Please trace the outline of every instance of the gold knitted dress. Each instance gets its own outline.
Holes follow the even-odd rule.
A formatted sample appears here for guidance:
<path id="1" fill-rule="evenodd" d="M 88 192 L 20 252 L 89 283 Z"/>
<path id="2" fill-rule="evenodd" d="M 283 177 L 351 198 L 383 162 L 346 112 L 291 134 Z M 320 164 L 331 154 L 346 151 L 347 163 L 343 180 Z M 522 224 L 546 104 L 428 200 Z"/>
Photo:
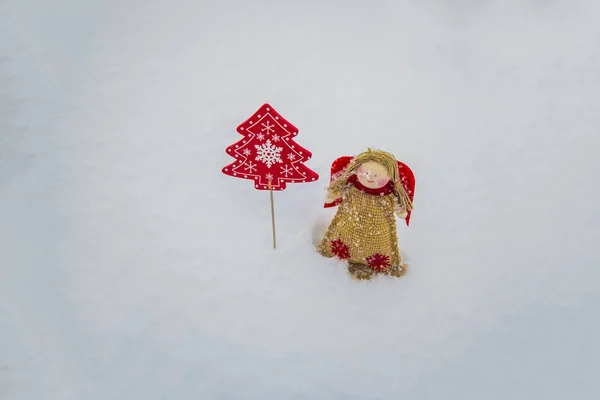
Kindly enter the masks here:
<path id="1" fill-rule="evenodd" d="M 337 212 L 318 246 L 318 252 L 328 258 L 336 257 L 344 260 L 351 264 L 360 264 L 367 265 L 376 272 L 387 273 L 392 269 L 407 267 L 402 264 L 398 246 L 396 223 L 394 212 L 397 202 L 390 185 L 380 189 L 371 189 L 362 185 L 355 179 L 349 179 Z"/>

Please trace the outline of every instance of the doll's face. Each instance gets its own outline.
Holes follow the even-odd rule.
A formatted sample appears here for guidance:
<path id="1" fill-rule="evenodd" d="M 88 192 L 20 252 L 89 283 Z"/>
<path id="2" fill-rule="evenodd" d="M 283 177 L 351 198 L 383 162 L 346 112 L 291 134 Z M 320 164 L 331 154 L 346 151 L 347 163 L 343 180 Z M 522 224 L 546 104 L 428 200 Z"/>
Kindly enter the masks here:
<path id="1" fill-rule="evenodd" d="M 361 165 L 357 170 L 357 177 L 359 182 L 363 185 L 369 188 L 373 189 L 377 189 L 385 186 L 389 181 L 390 177 L 386 168 L 382 165 L 376 162 L 372 161 L 368 161 Z"/>

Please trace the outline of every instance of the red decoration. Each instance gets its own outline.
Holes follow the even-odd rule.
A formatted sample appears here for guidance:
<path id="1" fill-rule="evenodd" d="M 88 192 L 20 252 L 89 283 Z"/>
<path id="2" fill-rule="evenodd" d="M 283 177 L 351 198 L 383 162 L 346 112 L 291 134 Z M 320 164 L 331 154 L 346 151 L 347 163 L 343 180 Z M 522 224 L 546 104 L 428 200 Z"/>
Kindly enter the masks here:
<path id="1" fill-rule="evenodd" d="M 415 180 L 414 174 L 410 168 L 405 164 L 399 161 L 398 160 L 399 175 L 400 181 L 406 191 L 409 198 L 412 202 L 414 200 Z M 407 226 L 409 226 L 410 219 L 411 215 L 411 211 L 407 211 L 407 215 L 405 219 Z"/>
<path id="2" fill-rule="evenodd" d="M 349 247 L 345 244 L 339 239 L 338 239 L 331 241 L 331 250 L 334 255 L 341 259 L 346 259 L 350 258 Z"/>
<path id="3" fill-rule="evenodd" d="M 226 152 L 237 160 L 222 169 L 223 173 L 230 176 L 246 179 L 254 179 L 256 190 L 269 190 L 269 180 L 273 190 L 284 190 L 287 182 L 297 183 L 317 181 L 319 177 L 317 173 L 308 168 L 303 164 L 312 157 L 312 153 L 295 143 L 293 139 L 298 133 L 298 129 L 285 119 L 268 104 L 265 104 L 247 120 L 238 126 L 237 130 L 244 138 L 226 148 Z"/>
<path id="4" fill-rule="evenodd" d="M 405 164 L 397 160 L 400 180 L 410 199 L 412 202 L 414 200 L 415 178 L 411 169 Z M 342 175 L 354 157 L 350 156 L 342 156 L 335 160 L 332 164 L 331 170 L 330 183 Z M 342 203 L 342 199 L 338 199 L 333 202 L 324 204 L 324 208 L 334 207 Z M 407 226 L 409 226 L 411 211 L 407 211 L 407 215 L 405 219 Z"/>
<path id="5" fill-rule="evenodd" d="M 386 269 L 386 268 L 390 266 L 389 257 L 385 255 L 377 253 L 367 258 L 366 259 L 366 260 L 368 264 L 371 268 L 376 270 L 378 271 L 382 271 Z"/>

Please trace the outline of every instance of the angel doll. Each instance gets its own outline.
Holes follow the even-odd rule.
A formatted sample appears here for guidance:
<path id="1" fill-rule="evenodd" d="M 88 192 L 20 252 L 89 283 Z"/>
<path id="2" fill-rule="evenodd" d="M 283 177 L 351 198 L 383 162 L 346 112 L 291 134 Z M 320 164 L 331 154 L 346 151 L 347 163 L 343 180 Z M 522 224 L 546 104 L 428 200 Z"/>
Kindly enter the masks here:
<path id="1" fill-rule="evenodd" d="M 324 207 L 339 207 L 317 249 L 321 255 L 331 258 L 336 257 L 348 262 L 348 271 L 355 279 L 370 279 L 376 274 L 383 274 L 398 277 L 404 275 L 407 265 L 403 264 L 399 251 L 395 216 L 405 220 L 408 226 L 413 206 L 414 176 L 411 170 L 389 153 L 379 150 L 368 150 L 354 157 L 347 156 L 338 158 L 332 165 L 331 176 Z"/>

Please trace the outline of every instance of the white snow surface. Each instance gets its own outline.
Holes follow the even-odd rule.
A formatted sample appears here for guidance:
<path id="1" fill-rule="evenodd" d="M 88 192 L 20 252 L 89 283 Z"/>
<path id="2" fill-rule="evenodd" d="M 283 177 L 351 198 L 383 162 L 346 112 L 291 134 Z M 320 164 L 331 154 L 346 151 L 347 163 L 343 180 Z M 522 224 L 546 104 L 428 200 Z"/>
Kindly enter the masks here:
<path id="1" fill-rule="evenodd" d="M 599 399 L 600 345 L 599 167 L 600 141 L 600 2 L 595 0 L 547 1 L 522 0 L 224 1 L 188 0 L 0 0 L 0 400 L 422 399 L 501 400 Z M 352 281 L 342 263 L 320 257 L 314 248 L 335 210 L 322 208 L 329 167 L 336 157 L 358 153 L 370 146 L 390 151 L 414 170 L 417 179 L 415 207 L 410 228 L 399 223 L 399 246 L 410 270 L 403 279 L 378 278 L 371 282 Z M 223 149 L 242 137 L 234 129 L 267 101 L 300 130 L 295 140 L 314 154 L 306 165 L 321 175 L 316 183 L 292 184 L 274 195 L 278 247 L 272 248 L 269 194 L 254 189 L 253 182 L 222 175 L 221 168 L 232 161 Z"/>

